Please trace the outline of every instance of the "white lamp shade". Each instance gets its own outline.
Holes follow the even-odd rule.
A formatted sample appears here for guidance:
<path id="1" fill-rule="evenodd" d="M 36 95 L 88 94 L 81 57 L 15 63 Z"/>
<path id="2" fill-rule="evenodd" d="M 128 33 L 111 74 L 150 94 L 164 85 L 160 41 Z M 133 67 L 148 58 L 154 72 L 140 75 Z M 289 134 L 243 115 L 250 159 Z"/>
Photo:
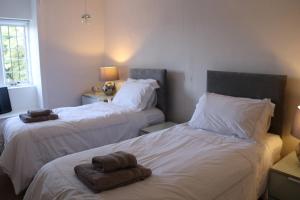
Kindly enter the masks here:
<path id="1" fill-rule="evenodd" d="M 295 115 L 294 122 L 292 130 L 292 135 L 299 139 L 300 139 L 300 106 L 298 106 L 297 110 Z"/>
<path id="2" fill-rule="evenodd" d="M 100 80 L 103 81 L 114 81 L 119 79 L 119 75 L 118 68 L 113 66 L 111 67 L 100 67 Z"/>

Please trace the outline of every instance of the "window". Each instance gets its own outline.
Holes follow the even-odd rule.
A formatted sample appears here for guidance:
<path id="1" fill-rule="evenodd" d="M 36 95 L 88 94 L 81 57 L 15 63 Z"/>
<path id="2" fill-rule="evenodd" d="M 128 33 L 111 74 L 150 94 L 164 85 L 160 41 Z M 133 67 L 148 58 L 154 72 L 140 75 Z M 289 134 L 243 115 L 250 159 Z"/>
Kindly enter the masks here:
<path id="1" fill-rule="evenodd" d="M 28 31 L 28 21 L 16 20 L 0 20 L 0 55 L 1 59 L 0 66 L 0 85 L 5 85 L 9 87 L 12 86 L 19 86 L 26 85 L 31 83 L 31 76 L 29 64 Z"/>

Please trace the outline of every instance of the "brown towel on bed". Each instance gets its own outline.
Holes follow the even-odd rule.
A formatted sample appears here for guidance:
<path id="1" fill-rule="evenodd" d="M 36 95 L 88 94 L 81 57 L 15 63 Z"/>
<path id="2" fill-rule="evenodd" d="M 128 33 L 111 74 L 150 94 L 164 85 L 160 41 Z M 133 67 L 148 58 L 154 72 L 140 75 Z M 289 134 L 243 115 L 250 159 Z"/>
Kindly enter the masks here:
<path id="1" fill-rule="evenodd" d="M 83 164 L 75 167 L 74 170 L 76 174 L 80 181 L 84 183 L 89 189 L 96 193 L 104 191 L 131 184 L 140 181 L 144 180 L 152 174 L 151 170 L 139 165 L 137 166 L 138 167 L 125 169 L 109 173 L 103 173 L 99 171 L 94 169 L 92 164 Z"/>
<path id="2" fill-rule="evenodd" d="M 33 117 L 31 117 L 27 114 L 20 114 L 19 117 L 24 123 L 32 123 L 46 121 L 50 120 L 54 120 L 58 119 L 58 115 L 53 113 L 47 116 Z"/>
<path id="3" fill-rule="evenodd" d="M 95 170 L 96 169 L 101 172 L 112 172 L 121 169 L 123 169 L 135 167 L 137 166 L 137 161 L 135 156 L 131 154 L 124 152 L 120 151 L 104 156 L 97 156 L 92 159 L 92 163 Z"/>
<path id="4" fill-rule="evenodd" d="M 46 109 L 42 109 L 40 110 L 28 110 L 27 113 L 30 117 L 34 117 L 49 116 L 52 112 L 52 110 Z"/>

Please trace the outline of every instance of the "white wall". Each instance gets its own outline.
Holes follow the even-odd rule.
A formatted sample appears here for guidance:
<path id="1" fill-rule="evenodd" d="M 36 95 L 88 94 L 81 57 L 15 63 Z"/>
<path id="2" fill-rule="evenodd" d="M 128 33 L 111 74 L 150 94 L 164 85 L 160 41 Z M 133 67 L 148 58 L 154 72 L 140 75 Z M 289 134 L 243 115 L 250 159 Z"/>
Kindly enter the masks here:
<path id="1" fill-rule="evenodd" d="M 12 105 L 13 113 L 15 113 L 29 109 L 34 109 L 40 107 L 40 103 L 38 99 L 38 92 L 37 87 L 33 87 L 29 86 L 31 87 L 11 88 L 9 89 L 9 93 Z M 34 21 L 32 13 L 31 5 L 31 0 L 0 0 L 0 18 L 4 18 L 23 19 Z M 30 33 L 30 41 L 35 41 L 38 39 L 34 37 L 36 32 L 31 22 Z M 35 67 L 35 71 L 40 67 L 36 65 Z M 30 45 L 31 49 L 35 45 Z M 2 117 L 4 116 L 0 116 L 0 118 Z"/>
<path id="2" fill-rule="evenodd" d="M 12 18 L 27 19 L 31 19 L 31 0 L 0 0 L 0 17 L 5 18 Z"/>
<path id="3" fill-rule="evenodd" d="M 37 92 L 37 99 L 39 109 L 44 107 L 43 96 L 42 84 L 41 75 L 40 62 L 39 43 L 38 22 L 38 18 L 37 20 L 38 14 L 38 4 L 39 0 L 31 0 L 32 19 L 30 25 L 29 31 L 30 39 L 30 43 L 31 63 L 31 67 L 33 83 L 35 85 Z"/>
<path id="4" fill-rule="evenodd" d="M 206 90 L 206 73 L 207 69 L 230 71 L 279 74 L 285 74 L 289 76 L 287 88 L 286 100 L 285 151 L 293 149 L 296 142 L 289 135 L 291 122 L 297 104 L 300 104 L 300 36 L 300 28 L 299 24 L 300 18 L 300 1 L 294 0 L 215 0 L 211 1 L 205 0 L 105 0 L 105 51 L 106 55 L 105 64 L 110 65 L 117 64 L 121 66 L 167 68 L 169 72 L 170 98 L 170 115 L 172 120 L 181 122 L 190 119 L 199 96 Z"/>
<path id="5" fill-rule="evenodd" d="M 98 67 L 102 66 L 102 57 L 104 49 L 103 35 L 104 31 L 103 24 L 103 0 L 88 0 L 88 11 L 92 16 L 92 23 L 88 25 L 81 23 L 81 16 L 84 10 L 84 0 L 40 0 L 38 6 L 38 10 L 40 49 L 40 61 L 42 78 L 44 105 L 45 107 L 74 106 L 80 104 L 80 97 L 83 92 L 89 89 L 98 82 Z"/>
<path id="6" fill-rule="evenodd" d="M 9 90 L 9 94 L 13 111 L 26 111 L 27 109 L 31 109 L 38 108 L 39 106 L 37 99 L 37 92 L 36 87 L 21 87 L 19 88 L 10 88 Z"/>

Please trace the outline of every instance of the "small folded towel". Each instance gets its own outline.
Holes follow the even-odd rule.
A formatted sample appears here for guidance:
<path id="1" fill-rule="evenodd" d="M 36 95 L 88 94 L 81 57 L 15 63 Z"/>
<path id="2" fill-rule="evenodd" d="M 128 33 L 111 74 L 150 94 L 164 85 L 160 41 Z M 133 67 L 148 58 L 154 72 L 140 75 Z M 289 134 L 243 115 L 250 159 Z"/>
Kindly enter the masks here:
<path id="1" fill-rule="evenodd" d="M 58 115 L 53 113 L 47 116 L 33 117 L 31 117 L 27 114 L 20 114 L 19 117 L 21 120 L 22 121 L 25 123 L 30 123 L 41 122 L 45 121 L 54 120 L 58 119 Z"/>
<path id="2" fill-rule="evenodd" d="M 79 165 L 74 168 L 75 173 L 81 182 L 85 184 L 91 190 L 96 193 L 104 191 L 131 184 L 136 182 L 141 181 L 151 176 L 152 172 L 151 170 L 139 165 L 137 167 L 133 168 L 125 169 L 109 173 L 103 173 L 94 169 L 92 164 L 81 164 L 83 165 Z"/>
<path id="3" fill-rule="evenodd" d="M 46 109 L 42 109 L 40 110 L 28 110 L 27 113 L 30 117 L 34 117 L 49 116 L 52 112 L 52 110 Z"/>
<path id="4" fill-rule="evenodd" d="M 93 158 L 92 159 L 92 163 L 94 167 L 94 169 L 96 169 L 101 172 L 112 172 L 121 169 L 123 169 L 135 167 L 137 166 L 137 161 L 135 156 L 131 154 L 124 152 L 120 151 L 104 156 L 97 156 Z"/>

